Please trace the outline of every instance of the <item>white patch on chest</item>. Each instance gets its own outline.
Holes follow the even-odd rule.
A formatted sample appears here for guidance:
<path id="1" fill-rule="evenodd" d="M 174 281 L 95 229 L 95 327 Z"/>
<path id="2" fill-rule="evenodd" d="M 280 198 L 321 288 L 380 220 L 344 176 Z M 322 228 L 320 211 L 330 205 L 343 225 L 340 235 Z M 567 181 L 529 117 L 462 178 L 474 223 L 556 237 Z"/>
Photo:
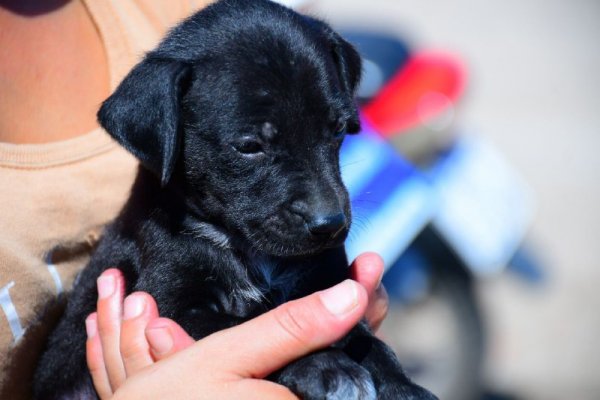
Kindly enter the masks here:
<path id="1" fill-rule="evenodd" d="M 248 284 L 244 290 L 243 295 L 250 300 L 259 301 L 263 300 L 267 298 L 271 300 L 272 306 L 276 306 L 289 300 L 289 297 L 296 284 L 299 277 L 297 275 L 298 270 L 287 265 L 284 265 L 272 258 L 267 256 L 256 255 L 253 259 L 251 265 L 248 265 L 249 279 Z"/>

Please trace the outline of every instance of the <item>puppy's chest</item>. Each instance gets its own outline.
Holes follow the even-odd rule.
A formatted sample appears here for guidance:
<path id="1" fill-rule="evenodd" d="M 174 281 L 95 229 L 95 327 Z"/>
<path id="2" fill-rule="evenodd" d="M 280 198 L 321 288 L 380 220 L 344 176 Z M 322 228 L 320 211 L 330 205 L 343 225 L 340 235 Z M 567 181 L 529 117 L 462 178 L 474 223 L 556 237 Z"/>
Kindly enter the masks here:
<path id="1" fill-rule="evenodd" d="M 287 262 L 270 257 L 264 256 L 256 256 L 250 261 L 245 262 L 248 278 L 245 285 L 240 285 L 240 294 L 245 301 L 250 302 L 257 302 L 265 305 L 269 308 L 275 307 L 283 303 L 304 293 L 307 279 L 310 276 L 311 268 L 306 268 L 298 263 Z"/>

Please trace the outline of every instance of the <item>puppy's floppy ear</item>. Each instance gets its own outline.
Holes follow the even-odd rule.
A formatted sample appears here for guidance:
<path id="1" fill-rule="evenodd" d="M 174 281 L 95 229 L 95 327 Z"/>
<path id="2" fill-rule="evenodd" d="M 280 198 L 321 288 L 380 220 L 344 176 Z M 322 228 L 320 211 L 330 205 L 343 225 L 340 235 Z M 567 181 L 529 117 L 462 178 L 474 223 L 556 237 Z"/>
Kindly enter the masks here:
<path id="1" fill-rule="evenodd" d="M 98 121 L 112 137 L 140 160 L 143 165 L 160 177 L 163 186 L 168 182 L 174 168 L 178 155 L 180 139 L 180 103 L 189 67 L 184 63 L 172 60 L 148 57 L 133 68 L 116 90 L 102 105 L 98 113 Z"/>
<path id="2" fill-rule="evenodd" d="M 330 44 L 330 50 L 335 64 L 342 89 L 347 96 L 348 105 L 352 112 L 347 121 L 347 133 L 355 133 L 360 131 L 360 122 L 356 105 L 354 101 L 354 95 L 360 81 L 362 69 L 361 57 L 354 47 L 328 26 L 323 23 L 323 29 L 327 37 Z"/>
<path id="3" fill-rule="evenodd" d="M 332 54 L 337 67 L 339 76 L 346 92 L 353 96 L 356 89 L 360 81 L 361 75 L 361 59 L 359 54 L 354 47 L 335 32 L 329 29 L 329 38 L 332 44 Z"/>

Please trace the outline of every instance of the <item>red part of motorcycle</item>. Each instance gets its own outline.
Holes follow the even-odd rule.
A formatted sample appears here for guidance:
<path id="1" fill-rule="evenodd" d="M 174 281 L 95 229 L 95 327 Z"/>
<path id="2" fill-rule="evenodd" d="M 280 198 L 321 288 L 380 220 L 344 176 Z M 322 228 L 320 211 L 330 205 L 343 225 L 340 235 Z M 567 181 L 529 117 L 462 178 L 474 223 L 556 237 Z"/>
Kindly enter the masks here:
<path id="1" fill-rule="evenodd" d="M 447 53 L 427 51 L 415 54 L 401 70 L 393 77 L 373 100 L 363 108 L 365 115 L 382 136 L 389 137 L 405 132 L 417 126 L 428 122 L 455 105 L 464 91 L 466 80 L 466 69 L 460 58 Z"/>

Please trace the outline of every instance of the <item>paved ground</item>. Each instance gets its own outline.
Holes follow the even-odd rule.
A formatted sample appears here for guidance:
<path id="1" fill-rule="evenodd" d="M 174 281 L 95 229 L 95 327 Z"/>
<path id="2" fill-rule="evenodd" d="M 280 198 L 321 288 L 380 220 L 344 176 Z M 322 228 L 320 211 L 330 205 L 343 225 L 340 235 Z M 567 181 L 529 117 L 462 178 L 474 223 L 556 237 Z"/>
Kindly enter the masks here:
<path id="1" fill-rule="evenodd" d="M 420 47 L 452 50 L 464 55 L 471 71 L 471 81 L 464 109 L 464 123 L 492 140 L 524 175 L 537 193 L 539 205 L 537 217 L 531 235 L 547 266 L 549 277 L 546 286 L 536 289 L 528 288 L 513 277 L 504 275 L 481 283 L 480 292 L 491 337 L 486 373 L 491 386 L 516 393 L 524 398 L 545 400 L 564 399 L 590 400 L 600 398 L 600 294 L 600 267 L 600 158 L 596 155 L 600 148 L 600 3 L 596 0 L 498 0 L 479 2 L 464 0 L 439 1 L 433 0 L 322 0 L 317 8 L 331 21 L 352 21 L 355 26 L 373 21 L 407 35 Z"/>

